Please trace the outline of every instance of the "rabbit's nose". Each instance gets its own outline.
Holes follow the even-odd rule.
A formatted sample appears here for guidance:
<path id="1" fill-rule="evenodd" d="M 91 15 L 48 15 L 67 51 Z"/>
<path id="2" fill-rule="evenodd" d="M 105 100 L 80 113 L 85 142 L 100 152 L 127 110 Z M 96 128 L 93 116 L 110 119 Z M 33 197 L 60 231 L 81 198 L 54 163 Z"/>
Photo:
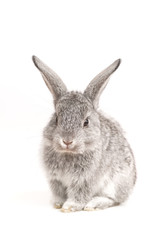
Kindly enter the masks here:
<path id="1" fill-rule="evenodd" d="M 69 145 L 71 145 L 73 141 L 67 142 L 63 140 L 63 143 L 68 146 Z"/>

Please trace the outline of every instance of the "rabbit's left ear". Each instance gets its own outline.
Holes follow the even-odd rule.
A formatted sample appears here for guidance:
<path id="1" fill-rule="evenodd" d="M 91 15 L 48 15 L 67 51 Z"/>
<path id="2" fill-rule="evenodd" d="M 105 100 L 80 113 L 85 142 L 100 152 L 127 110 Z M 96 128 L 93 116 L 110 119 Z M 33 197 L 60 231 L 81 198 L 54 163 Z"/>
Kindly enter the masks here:
<path id="1" fill-rule="evenodd" d="M 121 62 L 121 59 L 119 59 L 114 62 L 107 68 L 98 74 L 90 83 L 84 92 L 84 96 L 85 96 L 91 100 L 95 108 L 99 107 L 98 106 L 99 100 L 99 98 L 102 92 L 106 86 L 109 80 L 109 76 L 118 68 Z"/>
<path id="2" fill-rule="evenodd" d="M 33 56 L 32 59 L 35 65 L 39 70 L 40 71 L 45 82 L 47 86 L 52 94 L 54 98 L 54 100 L 58 100 L 67 90 L 66 86 L 65 85 L 58 75 L 51 69 L 38 58 L 35 56 Z"/>

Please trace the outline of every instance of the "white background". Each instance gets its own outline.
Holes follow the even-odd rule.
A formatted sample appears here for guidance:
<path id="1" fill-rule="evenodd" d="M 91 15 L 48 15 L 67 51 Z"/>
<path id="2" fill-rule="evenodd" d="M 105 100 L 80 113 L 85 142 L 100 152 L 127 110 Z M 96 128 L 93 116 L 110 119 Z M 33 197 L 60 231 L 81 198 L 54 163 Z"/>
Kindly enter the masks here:
<path id="1" fill-rule="evenodd" d="M 160 239 L 159 225 L 160 203 L 159 185 L 160 181 L 160 129 L 159 125 L 160 119 L 159 109 L 160 101 L 160 36 L 159 32 L 160 26 L 159 1 L 137 0 L 131 1 L 83 0 L 79 1 L 73 0 L 44 0 L 13 1 L 7 0 L 0 3 L 0 153 L 0 221 L 0 239 L 48 239 L 141 239 Z M 40 164 L 39 152 L 42 130 L 53 111 L 52 98 L 39 73 L 33 64 L 31 58 L 33 54 L 37 56 L 54 69 L 67 85 L 69 90 L 84 90 L 91 79 L 102 70 L 118 58 L 122 58 L 122 64 L 115 74 L 111 77 L 110 81 L 101 98 L 100 105 L 103 110 L 118 120 L 122 125 L 126 132 L 135 154 L 138 174 L 137 184 L 132 195 L 125 205 L 96 212 L 81 212 L 70 214 L 65 214 L 53 209 L 50 203 L 50 193 L 43 170 Z"/>

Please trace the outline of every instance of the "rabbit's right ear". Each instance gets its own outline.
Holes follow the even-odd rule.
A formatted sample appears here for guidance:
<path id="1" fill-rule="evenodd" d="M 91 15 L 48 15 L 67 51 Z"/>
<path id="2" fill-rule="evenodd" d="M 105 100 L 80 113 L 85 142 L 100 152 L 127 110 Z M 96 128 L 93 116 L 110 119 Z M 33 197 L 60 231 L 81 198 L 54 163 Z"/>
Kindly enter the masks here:
<path id="1" fill-rule="evenodd" d="M 38 58 L 35 56 L 33 56 L 32 59 L 35 65 L 39 70 L 41 73 L 44 80 L 46 84 L 53 96 L 55 101 L 56 100 L 59 99 L 67 90 L 66 86 L 65 85 L 58 75 L 46 65 Z"/>

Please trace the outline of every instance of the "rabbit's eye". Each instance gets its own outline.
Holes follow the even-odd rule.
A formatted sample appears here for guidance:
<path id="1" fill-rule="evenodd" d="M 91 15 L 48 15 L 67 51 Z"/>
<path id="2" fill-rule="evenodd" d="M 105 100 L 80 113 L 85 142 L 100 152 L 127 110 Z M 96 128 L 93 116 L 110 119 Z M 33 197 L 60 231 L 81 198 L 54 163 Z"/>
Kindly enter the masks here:
<path id="1" fill-rule="evenodd" d="M 58 117 L 56 115 L 56 126 L 58 123 Z"/>
<path id="2" fill-rule="evenodd" d="M 84 127 L 87 127 L 89 124 L 89 119 L 87 117 L 84 122 Z"/>

